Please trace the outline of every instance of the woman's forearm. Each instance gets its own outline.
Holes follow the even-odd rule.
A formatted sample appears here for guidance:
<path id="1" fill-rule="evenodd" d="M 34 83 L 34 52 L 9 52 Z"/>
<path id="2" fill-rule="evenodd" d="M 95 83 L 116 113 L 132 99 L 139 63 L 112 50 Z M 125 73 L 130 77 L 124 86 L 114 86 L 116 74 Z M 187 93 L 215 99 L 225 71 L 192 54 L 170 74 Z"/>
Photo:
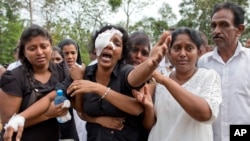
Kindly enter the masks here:
<path id="1" fill-rule="evenodd" d="M 181 86 L 171 79 L 169 78 L 164 77 L 162 84 L 168 89 L 171 94 L 175 99 L 189 115 L 198 121 L 206 121 L 210 119 L 212 115 L 211 110 L 206 100 L 196 95 L 195 95 L 181 87 Z"/>
<path id="2" fill-rule="evenodd" d="M 135 87 L 139 87 L 140 86 L 145 82 L 151 78 L 151 75 L 157 67 L 158 65 L 157 63 L 157 65 L 153 63 L 154 62 L 149 59 L 145 61 L 136 67 L 129 73 L 128 78 L 128 82 L 131 86 Z"/>
<path id="3" fill-rule="evenodd" d="M 149 106 L 145 107 L 144 105 L 144 115 L 143 124 L 144 128 L 147 128 L 145 129 L 150 130 L 152 128 L 156 121 L 155 114 L 154 110 L 153 105 L 151 106 Z"/>
<path id="4" fill-rule="evenodd" d="M 71 100 L 73 108 L 77 111 L 79 112 L 83 112 L 83 95 L 77 95 L 71 98 L 73 99 Z"/>
<path id="5" fill-rule="evenodd" d="M 29 122 L 30 119 L 36 118 L 41 115 L 47 111 L 51 103 L 54 99 L 56 95 L 56 92 L 54 91 L 52 91 L 45 96 L 41 98 L 41 99 L 37 101 L 29 107 L 22 112 L 18 114 L 22 116 L 26 119 L 26 122 Z"/>
<path id="6" fill-rule="evenodd" d="M 31 118 L 25 121 L 25 128 L 36 124 L 49 119 L 51 118 L 49 117 L 45 114 L 43 114 L 34 118 Z"/>
<path id="7" fill-rule="evenodd" d="M 135 98 L 131 97 L 130 97 L 126 95 L 121 94 L 115 91 L 110 89 L 107 95 L 104 97 L 103 98 L 108 101 L 113 105 L 117 107 L 119 109 L 129 114 L 134 115 L 139 115 L 143 112 L 143 108 L 142 104 L 138 102 Z M 108 89 L 106 86 L 100 85 L 100 87 L 97 87 L 96 92 L 98 94 L 102 97 L 107 91 Z"/>

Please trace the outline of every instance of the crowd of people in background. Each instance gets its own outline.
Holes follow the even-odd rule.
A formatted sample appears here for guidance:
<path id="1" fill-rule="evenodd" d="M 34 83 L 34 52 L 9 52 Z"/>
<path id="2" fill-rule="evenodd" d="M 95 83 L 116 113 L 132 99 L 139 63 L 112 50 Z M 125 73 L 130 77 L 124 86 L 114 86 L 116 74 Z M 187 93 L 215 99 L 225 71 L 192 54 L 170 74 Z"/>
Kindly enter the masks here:
<path id="1" fill-rule="evenodd" d="M 250 38 L 243 44 L 239 40 L 245 28 L 244 21 L 245 11 L 239 6 L 231 2 L 223 2 L 214 6 L 211 15 L 211 28 L 213 44 L 208 43 L 207 33 L 187 27 L 177 27 L 173 29 L 166 29 L 152 48 L 150 37 L 142 30 L 129 33 L 122 27 L 114 25 L 106 25 L 100 28 L 92 37 L 90 49 L 88 53 L 91 60 L 90 64 L 84 64 L 81 59 L 80 46 L 72 39 L 63 39 L 54 47 L 52 37 L 46 29 L 38 25 L 31 25 L 24 30 L 13 53 L 15 61 L 7 66 L 0 65 L 0 140 L 9 141 L 13 140 L 34 141 L 139 141 L 230 141 L 230 125 L 243 125 L 250 124 L 250 93 L 249 69 L 247 65 L 250 61 Z M 55 105 L 54 101 L 57 89 L 62 89 L 71 103 L 70 108 L 64 108 L 63 104 Z M 64 115 L 68 110 L 73 118 L 65 123 L 58 123 L 56 117 Z M 240 71 L 235 73 L 235 68 Z"/>

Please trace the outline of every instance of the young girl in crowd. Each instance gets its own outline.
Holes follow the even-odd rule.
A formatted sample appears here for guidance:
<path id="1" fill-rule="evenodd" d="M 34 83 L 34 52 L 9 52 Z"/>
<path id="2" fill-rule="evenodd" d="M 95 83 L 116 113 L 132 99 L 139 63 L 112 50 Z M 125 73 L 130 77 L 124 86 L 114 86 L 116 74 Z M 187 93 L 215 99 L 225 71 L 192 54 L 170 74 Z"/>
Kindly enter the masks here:
<path id="1" fill-rule="evenodd" d="M 68 67 L 68 68 L 72 68 L 75 65 L 82 65 L 82 62 L 80 53 L 80 49 L 78 45 L 74 40 L 70 39 L 63 39 L 58 45 L 59 48 L 61 49 L 62 55 Z"/>
<path id="2" fill-rule="evenodd" d="M 149 57 L 150 49 L 150 40 L 147 34 L 143 31 L 135 31 L 137 32 L 133 32 L 129 37 L 128 47 L 129 49 L 128 57 L 126 58 L 126 62 L 135 66 L 137 66 L 143 62 Z M 147 82 L 144 87 L 147 87 L 151 95 L 150 96 L 150 97 L 154 95 L 153 94 L 155 90 L 156 84 L 155 82 L 151 77 Z M 144 126 L 144 128 L 142 128 L 142 132 L 144 129 L 144 134 L 141 139 L 142 140 L 147 140 L 149 131 L 151 128 L 152 127 Z M 144 110 L 142 117 L 150 114 L 144 112 L 148 112 L 148 110 Z M 147 125 L 145 123 L 149 121 L 145 120 L 142 120 L 143 125 Z M 142 91 L 145 88 L 141 88 Z M 153 106 L 153 103 L 152 105 L 149 106 Z M 152 110 L 152 107 L 148 107 L 151 108 Z M 142 118 L 145 119 L 147 118 Z"/>
<path id="3" fill-rule="evenodd" d="M 61 49 L 59 47 L 55 46 L 52 48 L 53 52 L 52 50 L 52 54 L 51 58 L 52 62 L 57 63 L 61 63 L 63 61 L 62 52 L 61 54 Z"/>

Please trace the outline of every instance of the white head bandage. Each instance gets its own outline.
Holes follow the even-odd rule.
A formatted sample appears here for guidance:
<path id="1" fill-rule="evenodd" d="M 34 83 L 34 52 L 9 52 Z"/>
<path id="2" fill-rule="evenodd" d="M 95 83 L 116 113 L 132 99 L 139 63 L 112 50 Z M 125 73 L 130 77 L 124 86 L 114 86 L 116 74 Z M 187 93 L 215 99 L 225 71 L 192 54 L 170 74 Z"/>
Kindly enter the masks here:
<path id="1" fill-rule="evenodd" d="M 104 48 L 108 46 L 110 44 L 113 48 L 113 50 L 115 50 L 115 46 L 113 42 L 110 41 L 110 39 L 114 36 L 112 35 L 117 34 L 121 36 L 121 38 L 123 34 L 118 30 L 113 28 L 112 29 L 104 31 L 104 32 L 99 34 L 96 39 L 95 41 L 95 45 L 97 57 L 98 55 L 99 57 Z"/>
<path id="2" fill-rule="evenodd" d="M 8 127 L 12 127 L 16 133 L 17 131 L 19 126 L 24 126 L 25 118 L 19 115 L 14 114 L 10 119 L 7 124 L 6 124 L 4 128 L 5 128 L 6 131 Z"/>

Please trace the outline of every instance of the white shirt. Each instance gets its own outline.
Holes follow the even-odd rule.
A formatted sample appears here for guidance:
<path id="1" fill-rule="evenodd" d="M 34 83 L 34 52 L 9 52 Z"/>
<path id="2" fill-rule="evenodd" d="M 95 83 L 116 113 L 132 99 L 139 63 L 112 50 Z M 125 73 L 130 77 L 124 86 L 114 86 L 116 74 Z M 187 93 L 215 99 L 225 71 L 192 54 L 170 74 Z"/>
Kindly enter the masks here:
<path id="1" fill-rule="evenodd" d="M 8 65 L 7 70 L 12 70 L 16 68 L 21 65 L 22 65 L 21 61 L 19 60 L 16 61 Z"/>
<path id="2" fill-rule="evenodd" d="M 86 121 L 82 120 L 78 115 L 75 109 L 73 109 L 74 118 L 77 132 L 78 133 L 79 141 L 87 141 L 87 136 L 86 125 Z"/>
<path id="3" fill-rule="evenodd" d="M 229 141 L 230 135 L 230 125 L 235 124 L 250 124 L 250 66 L 249 68 L 250 60 L 250 49 L 244 48 L 238 41 L 238 45 L 233 56 L 225 63 L 219 55 L 216 47 L 214 51 L 203 55 L 198 62 L 198 66 L 201 67 L 213 69 L 218 72 L 221 77 L 222 87 L 222 103 L 220 107 L 220 112 L 217 119 L 213 125 L 214 135 L 214 141 Z"/>
<path id="4" fill-rule="evenodd" d="M 165 86 L 157 83 L 155 94 L 155 105 L 154 105 L 156 117 L 156 122 L 152 129 L 151 128 L 150 134 L 148 140 L 151 141 L 213 141 L 212 132 L 212 123 L 216 118 L 219 111 L 219 105 L 221 102 L 221 84 L 219 75 L 213 70 L 209 70 L 200 68 L 187 82 L 181 86 L 192 93 L 205 99 L 210 107 L 212 112 L 212 116 L 209 120 L 205 122 L 201 122 L 197 121 L 188 115 L 175 99 L 172 96 Z"/>
<path id="5" fill-rule="evenodd" d="M 167 67 L 168 69 L 171 65 L 170 60 L 165 56 L 161 61 L 158 66 L 157 68 L 157 72 L 158 71 L 162 74 L 166 74 L 166 75 L 171 73 L 173 70 L 168 70 Z"/>
<path id="6" fill-rule="evenodd" d="M 95 60 L 91 61 L 88 65 L 88 66 L 93 65 L 99 62 L 98 61 L 96 58 Z"/>

